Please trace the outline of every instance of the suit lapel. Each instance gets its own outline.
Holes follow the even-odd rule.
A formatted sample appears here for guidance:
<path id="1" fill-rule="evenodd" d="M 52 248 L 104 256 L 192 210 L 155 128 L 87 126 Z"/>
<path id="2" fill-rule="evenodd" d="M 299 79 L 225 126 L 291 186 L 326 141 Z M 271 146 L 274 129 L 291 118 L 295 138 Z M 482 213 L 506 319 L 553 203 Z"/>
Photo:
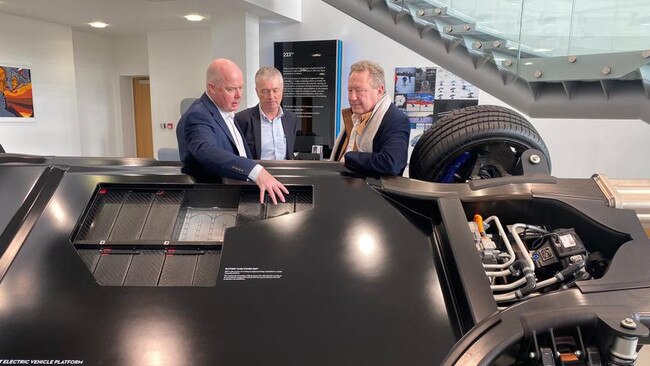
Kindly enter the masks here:
<path id="1" fill-rule="evenodd" d="M 254 109 L 252 114 L 253 120 L 251 121 L 255 143 L 256 155 L 258 159 L 261 159 L 261 124 L 262 122 L 260 113 L 259 103 Z"/>
<path id="2" fill-rule="evenodd" d="M 291 120 L 290 120 L 286 113 L 282 119 L 282 124 L 285 136 L 286 152 L 285 158 L 292 159 L 291 156 L 293 155 L 293 151 L 289 151 L 290 139 L 294 138 L 293 137 L 294 132 L 294 122 L 295 121 Z"/>
<path id="3" fill-rule="evenodd" d="M 248 158 L 252 158 L 252 155 L 247 143 L 246 142 L 244 138 L 244 135 L 238 123 L 235 123 L 235 127 L 239 133 L 243 140 L 243 144 L 245 151 L 246 157 Z"/>

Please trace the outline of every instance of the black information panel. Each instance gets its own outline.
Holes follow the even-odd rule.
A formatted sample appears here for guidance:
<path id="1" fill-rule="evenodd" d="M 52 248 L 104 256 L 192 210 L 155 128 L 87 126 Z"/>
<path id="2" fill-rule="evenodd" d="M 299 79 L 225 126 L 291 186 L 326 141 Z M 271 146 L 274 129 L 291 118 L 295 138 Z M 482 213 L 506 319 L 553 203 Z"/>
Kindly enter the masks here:
<path id="1" fill-rule="evenodd" d="M 311 152 L 311 145 L 324 145 L 324 155 L 327 157 L 336 137 L 335 127 L 339 125 L 340 97 L 341 54 L 341 41 L 335 40 L 319 41 L 279 42 L 274 43 L 274 64 L 283 74 L 284 84 L 283 108 L 296 114 L 301 122 L 301 131 L 296 139 L 295 150 L 301 152 Z"/>

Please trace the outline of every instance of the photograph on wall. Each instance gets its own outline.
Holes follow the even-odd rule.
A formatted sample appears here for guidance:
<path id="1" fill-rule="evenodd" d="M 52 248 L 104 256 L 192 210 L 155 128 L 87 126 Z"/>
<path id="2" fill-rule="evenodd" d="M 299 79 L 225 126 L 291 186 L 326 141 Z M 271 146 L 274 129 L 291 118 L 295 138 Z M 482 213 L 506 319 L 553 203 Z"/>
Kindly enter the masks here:
<path id="1" fill-rule="evenodd" d="M 415 93 L 415 77 L 416 67 L 400 67 L 395 69 L 395 93 L 404 94 Z"/>
<path id="2" fill-rule="evenodd" d="M 408 115 L 411 129 L 428 129 L 432 125 L 434 118 L 432 113 L 412 113 Z"/>
<path id="3" fill-rule="evenodd" d="M 406 109 L 407 95 L 405 94 L 395 94 L 394 98 L 394 102 L 397 108 L 398 108 L 405 111 Z"/>
<path id="4" fill-rule="evenodd" d="M 411 112 L 427 112 L 432 113 L 434 109 L 434 104 L 433 106 L 434 99 L 432 94 L 426 93 L 413 93 L 407 94 L 406 101 L 406 110 L 407 114 Z"/>
<path id="5" fill-rule="evenodd" d="M 415 93 L 423 93 L 434 94 L 435 84 L 436 86 L 436 76 L 437 70 L 433 67 L 429 67 L 425 68 L 416 68 L 415 85 Z"/>
<path id="6" fill-rule="evenodd" d="M 478 88 L 463 79 L 448 71 L 440 68 L 437 73 L 435 87 L 435 93 L 436 99 L 478 99 Z"/>
<path id="7" fill-rule="evenodd" d="M 34 109 L 32 91 L 31 70 L 28 68 L 14 66 L 0 65 L 0 121 L 28 121 L 33 120 L 34 114 Z"/>
<path id="8" fill-rule="evenodd" d="M 433 113 L 419 112 L 421 113 L 409 113 L 408 116 L 411 128 L 410 133 L 408 155 L 410 160 L 411 152 L 424 131 L 428 130 L 432 126 L 433 122 Z"/>

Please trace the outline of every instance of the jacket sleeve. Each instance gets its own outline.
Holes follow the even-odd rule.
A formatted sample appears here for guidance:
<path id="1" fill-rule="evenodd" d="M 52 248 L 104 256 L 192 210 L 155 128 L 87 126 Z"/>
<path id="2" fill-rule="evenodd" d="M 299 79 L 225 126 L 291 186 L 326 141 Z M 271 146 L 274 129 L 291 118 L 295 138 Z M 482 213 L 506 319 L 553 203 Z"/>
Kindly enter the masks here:
<path id="1" fill-rule="evenodd" d="M 186 139 L 187 147 L 192 156 L 212 175 L 242 180 L 248 179 L 248 175 L 256 164 L 254 161 L 240 156 L 234 153 L 231 147 L 231 143 L 228 137 L 212 119 L 211 115 L 197 111 L 191 111 L 185 116 L 184 133 Z"/>
<path id="2" fill-rule="evenodd" d="M 292 123 L 293 123 L 292 136 L 288 137 L 287 140 L 289 146 L 287 146 L 288 154 L 287 158 L 290 160 L 293 160 L 293 153 L 295 149 L 295 142 L 297 133 L 300 129 L 301 128 L 298 122 L 298 118 L 295 114 L 291 113 L 290 116 Z"/>
<path id="3" fill-rule="evenodd" d="M 366 152 L 349 152 L 345 154 L 345 166 L 349 169 L 353 171 L 372 176 L 387 175 L 401 175 L 407 163 L 408 140 L 410 131 L 410 127 L 408 118 L 405 114 L 398 110 L 392 110 L 389 109 L 374 139 L 373 143 L 374 151 L 372 153 Z M 377 149 L 377 139 L 379 139 L 379 146 Z"/>

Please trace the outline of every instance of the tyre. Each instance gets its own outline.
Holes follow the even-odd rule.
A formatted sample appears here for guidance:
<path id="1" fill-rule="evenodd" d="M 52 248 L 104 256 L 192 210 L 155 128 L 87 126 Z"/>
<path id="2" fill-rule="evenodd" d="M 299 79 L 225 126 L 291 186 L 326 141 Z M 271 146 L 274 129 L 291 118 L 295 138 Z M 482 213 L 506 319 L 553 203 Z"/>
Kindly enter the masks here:
<path id="1" fill-rule="evenodd" d="M 551 162 L 547 147 L 534 127 L 520 114 L 505 107 L 486 105 L 478 105 L 455 110 L 434 123 L 430 129 L 424 132 L 414 148 L 409 164 L 409 174 L 411 178 L 435 182 L 465 182 L 472 179 L 485 179 L 512 175 L 524 151 L 531 149 L 538 149 L 546 158 L 550 172 Z"/>

